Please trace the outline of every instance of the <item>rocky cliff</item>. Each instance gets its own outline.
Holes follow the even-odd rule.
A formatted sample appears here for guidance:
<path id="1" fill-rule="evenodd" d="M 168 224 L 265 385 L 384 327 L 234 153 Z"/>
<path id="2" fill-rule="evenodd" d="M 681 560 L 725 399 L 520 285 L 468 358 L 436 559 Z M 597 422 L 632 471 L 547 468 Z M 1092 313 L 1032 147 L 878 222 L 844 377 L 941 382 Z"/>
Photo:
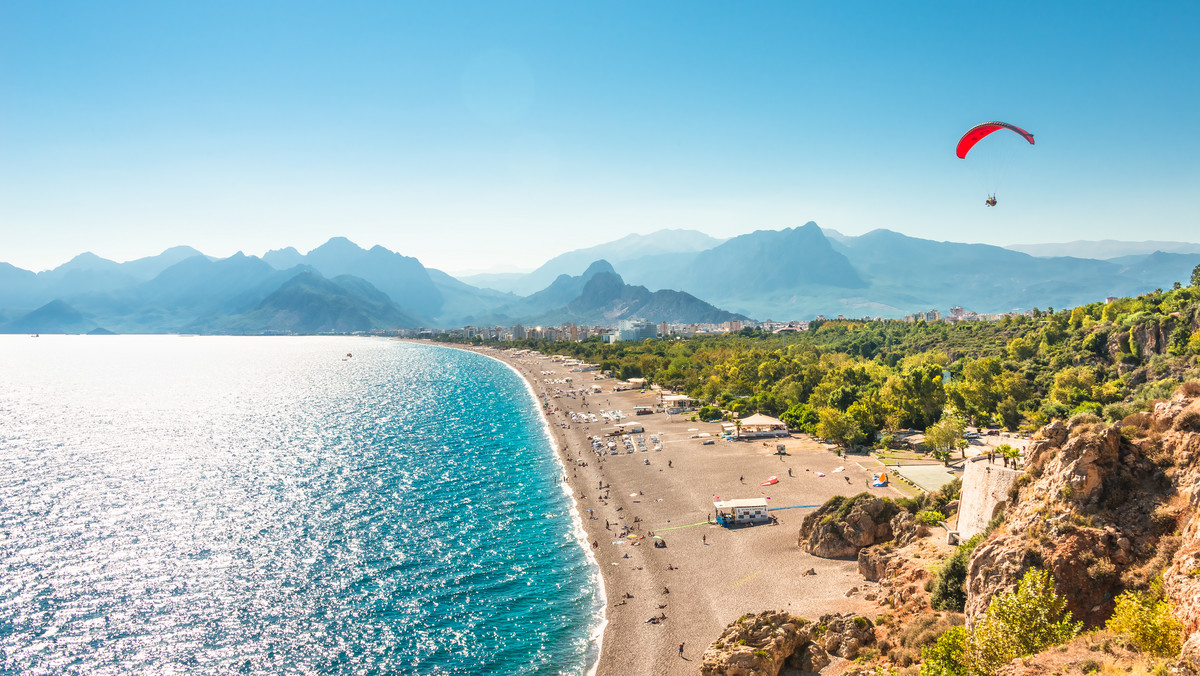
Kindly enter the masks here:
<path id="1" fill-rule="evenodd" d="M 863 547 L 891 540 L 893 535 L 892 518 L 902 513 L 908 516 L 908 521 L 901 520 L 896 526 L 912 527 L 911 517 L 892 501 L 863 493 L 852 497 L 836 496 L 804 518 L 799 534 L 799 546 L 813 555 L 825 558 L 854 558 Z"/>
<path id="2" fill-rule="evenodd" d="M 868 618 L 851 615 L 824 615 L 815 623 L 778 611 L 765 611 L 756 615 L 746 615 L 728 626 L 719 639 L 705 651 L 700 673 L 705 676 L 772 676 L 819 672 L 837 658 L 854 659 L 862 649 L 875 644 L 874 624 Z"/>
<path id="3" fill-rule="evenodd" d="M 1057 422 L 1043 428 L 1027 453 L 1027 473 L 1014 484 L 1003 527 L 976 549 L 968 567 L 966 615 L 979 616 L 996 593 L 1013 589 L 1024 572 L 1033 566 L 1050 570 L 1073 615 L 1093 626 L 1101 625 L 1112 614 L 1114 596 L 1127 589 L 1144 589 L 1159 574 L 1190 636 L 1184 653 L 1200 656 L 1200 508 L 1200 400 L 1192 398 L 1200 388 L 1186 385 L 1174 399 L 1159 403 L 1153 412 L 1134 415 L 1117 424 L 1107 425 L 1090 416 L 1079 416 L 1069 425 Z"/>

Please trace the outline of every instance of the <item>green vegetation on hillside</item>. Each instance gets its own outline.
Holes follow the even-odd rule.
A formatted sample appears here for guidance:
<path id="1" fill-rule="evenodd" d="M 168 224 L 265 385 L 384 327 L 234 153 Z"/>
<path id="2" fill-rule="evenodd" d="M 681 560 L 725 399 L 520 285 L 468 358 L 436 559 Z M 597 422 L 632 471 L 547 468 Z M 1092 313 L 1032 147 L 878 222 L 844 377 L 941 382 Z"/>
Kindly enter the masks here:
<path id="1" fill-rule="evenodd" d="M 1035 310 L 1031 316 L 1007 317 L 1001 321 L 958 323 L 832 321 L 814 322 L 806 333 L 781 336 L 750 328 L 734 334 L 603 344 L 597 337 L 581 342 L 523 341 L 520 346 L 567 354 L 595 363 L 620 378 L 642 377 L 738 415 L 760 412 L 780 417 L 791 426 L 846 444 L 860 443 L 883 429 L 933 428 L 940 422 L 961 433 L 960 423 L 1001 426 L 1010 430 L 1035 429 L 1049 421 L 1087 412 L 1116 421 L 1148 408 L 1153 400 L 1167 397 L 1181 381 L 1200 379 L 1200 286 L 1193 285 L 1064 310 Z"/>
<path id="2" fill-rule="evenodd" d="M 1047 648 L 1070 640 L 1080 632 L 1082 623 L 1072 621 L 1070 612 L 1066 610 L 1066 600 L 1055 592 L 1054 581 L 1047 571 L 1031 569 L 1022 578 L 1016 590 L 995 596 L 982 619 L 969 628 L 957 627 L 947 631 L 935 644 L 922 650 L 921 676 L 990 676 L 1015 658 L 1035 654 Z"/>

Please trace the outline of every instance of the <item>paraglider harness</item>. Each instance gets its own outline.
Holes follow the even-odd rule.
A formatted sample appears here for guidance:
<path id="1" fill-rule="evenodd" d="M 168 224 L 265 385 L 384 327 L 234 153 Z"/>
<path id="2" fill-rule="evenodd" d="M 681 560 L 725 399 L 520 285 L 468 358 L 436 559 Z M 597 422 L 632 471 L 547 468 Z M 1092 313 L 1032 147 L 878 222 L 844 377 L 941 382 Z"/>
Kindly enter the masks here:
<path id="1" fill-rule="evenodd" d="M 985 201 L 986 206 L 991 207 L 996 206 L 997 202 L 994 194 L 988 197 Z"/>

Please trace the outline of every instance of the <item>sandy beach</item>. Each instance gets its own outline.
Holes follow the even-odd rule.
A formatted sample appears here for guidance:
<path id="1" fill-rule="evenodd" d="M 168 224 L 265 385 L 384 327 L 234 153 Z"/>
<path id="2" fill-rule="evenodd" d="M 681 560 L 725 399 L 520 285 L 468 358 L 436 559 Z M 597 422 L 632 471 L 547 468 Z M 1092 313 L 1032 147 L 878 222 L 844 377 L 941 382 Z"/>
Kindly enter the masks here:
<path id="1" fill-rule="evenodd" d="M 572 373 L 547 357 L 485 348 L 473 350 L 511 364 L 529 381 L 540 398 L 559 449 L 587 535 L 605 582 L 607 621 L 597 673 L 601 675 L 698 674 L 702 653 L 726 625 L 747 613 L 778 608 L 809 619 L 833 612 L 877 613 L 877 605 L 862 598 L 873 587 L 858 575 L 856 562 L 815 558 L 798 548 L 798 530 L 803 517 L 834 494 L 852 495 L 866 490 L 882 496 L 900 497 L 896 488 L 869 489 L 869 478 L 881 465 L 863 456 L 839 458 L 834 451 L 807 437 L 798 435 L 787 439 L 732 441 L 719 439 L 720 424 L 689 421 L 687 416 L 656 413 L 634 417 L 634 406 L 654 407 L 660 394 L 653 390 L 612 392 L 613 380 L 598 380 L 602 393 L 573 396 L 559 390 L 590 390 L 595 373 Z M 658 436 L 663 449 L 627 453 L 622 444 L 618 455 L 597 454 L 587 436 L 602 435 L 614 426 L 600 416 L 601 411 L 619 411 L 645 428 L 645 437 Z M 767 496 L 778 524 L 732 529 L 712 524 L 714 495 L 726 500 Z M 596 413 L 599 423 L 572 422 L 570 412 Z M 759 483 L 775 475 L 779 483 L 764 488 Z M 776 443 L 785 443 L 787 456 L 776 455 Z M 650 532 L 662 538 L 665 548 L 655 547 Z M 666 619 L 654 624 L 646 620 L 665 615 Z M 626 526 L 634 537 L 621 537 Z M 712 437 L 695 437 L 705 431 Z"/>

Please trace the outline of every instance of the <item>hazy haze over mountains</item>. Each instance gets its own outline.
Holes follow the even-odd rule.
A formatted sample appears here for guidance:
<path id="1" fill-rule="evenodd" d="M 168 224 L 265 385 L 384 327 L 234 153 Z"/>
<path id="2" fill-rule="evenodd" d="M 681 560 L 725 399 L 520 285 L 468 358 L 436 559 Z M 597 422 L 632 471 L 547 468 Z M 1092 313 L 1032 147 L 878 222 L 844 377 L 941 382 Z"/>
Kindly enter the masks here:
<path id="1" fill-rule="evenodd" d="M 1083 258 L 1108 259 L 1134 255 L 1146 255 L 1156 252 L 1192 254 L 1200 253 L 1200 244 L 1174 241 L 1127 241 L 1109 240 L 1087 241 L 1078 240 L 1073 242 L 1033 244 L 1019 244 L 1009 245 L 1005 248 L 1035 256 L 1046 257 L 1057 257 L 1066 256 Z"/>
<path id="2" fill-rule="evenodd" d="M 810 222 L 796 228 L 755 231 L 723 241 L 691 230 L 665 230 L 562 253 L 530 273 L 501 275 L 504 291 L 472 285 L 481 275 L 457 279 L 408 256 L 377 246 L 366 249 L 338 236 L 304 255 L 290 247 L 268 251 L 262 258 L 240 254 L 215 260 L 189 247 L 174 247 L 156 255 L 118 264 L 86 252 L 52 270 L 34 273 L 0 262 L 0 332 L 74 332 L 314 333 L 470 325 L 555 324 L 563 322 L 606 325 L 634 318 L 678 323 L 719 322 L 740 318 L 807 319 L 818 314 L 891 317 L 957 305 L 980 313 L 1078 305 L 1111 296 L 1134 295 L 1187 280 L 1200 259 L 1200 245 L 1177 242 L 1086 242 L 1045 246 L 1045 251 L 1093 252 L 1106 258 L 1031 255 L 1009 248 L 918 239 L 884 229 L 849 237 Z M 1167 244 L 1176 251 L 1145 250 Z"/>
<path id="3" fill-rule="evenodd" d="M 681 229 L 664 229 L 645 235 L 634 233 L 614 241 L 591 247 L 569 251 L 553 258 L 528 274 L 510 273 L 471 275 L 462 277 L 462 281 L 475 285 L 526 295 L 544 288 L 560 275 L 576 274 L 595 261 L 602 260 L 617 264 L 633 259 L 660 254 L 675 254 L 701 251 L 712 248 L 723 241 L 698 231 Z"/>

